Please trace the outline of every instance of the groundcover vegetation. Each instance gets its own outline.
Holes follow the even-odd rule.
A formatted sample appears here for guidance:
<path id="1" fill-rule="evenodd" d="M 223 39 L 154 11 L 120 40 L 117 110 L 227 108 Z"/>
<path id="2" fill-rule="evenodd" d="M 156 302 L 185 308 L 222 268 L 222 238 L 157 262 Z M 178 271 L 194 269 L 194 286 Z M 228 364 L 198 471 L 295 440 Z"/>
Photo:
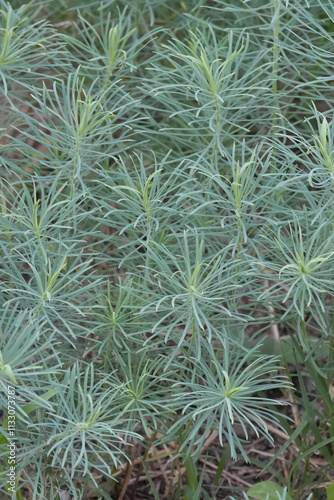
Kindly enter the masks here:
<path id="1" fill-rule="evenodd" d="M 75 499 L 238 499 L 297 500 L 334 498 L 334 384 L 334 143 L 333 107 L 334 97 L 334 6 L 332 0 L 130 0 L 48 0 L 28 2 L 0 0 L 0 37 L 1 273 L 0 366 L 2 426 L 0 441 L 1 498 L 70 500 Z"/>

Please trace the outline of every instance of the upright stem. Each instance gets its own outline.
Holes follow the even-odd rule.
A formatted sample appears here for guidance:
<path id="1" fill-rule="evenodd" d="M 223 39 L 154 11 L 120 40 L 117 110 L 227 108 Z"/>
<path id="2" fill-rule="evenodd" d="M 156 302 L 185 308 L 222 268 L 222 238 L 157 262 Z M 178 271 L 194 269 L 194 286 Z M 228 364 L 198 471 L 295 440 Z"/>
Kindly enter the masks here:
<path id="1" fill-rule="evenodd" d="M 328 366 L 327 383 L 329 387 L 331 383 L 334 376 L 334 317 L 331 322 L 329 334 L 330 338 L 329 339 L 329 347 L 328 362 Z M 333 427 L 334 425 L 334 414 L 333 416 Z M 334 300 L 332 300 L 332 305 L 334 305 Z"/>
<path id="2" fill-rule="evenodd" d="M 274 16 L 277 16 L 276 19 L 273 30 L 273 79 L 272 86 L 273 102 L 272 125 L 273 139 L 276 136 L 278 127 L 278 118 L 277 113 L 279 105 L 278 98 L 278 88 L 279 54 L 280 50 L 279 46 L 280 24 L 280 14 L 281 0 L 274 0 Z"/>
<path id="3" fill-rule="evenodd" d="M 212 156 L 211 162 L 213 167 L 214 167 L 215 172 L 217 171 L 217 167 L 218 153 L 219 149 L 218 142 L 220 135 L 221 121 L 220 108 L 217 96 L 218 95 L 214 94 L 214 102 L 216 117 L 216 125 L 215 123 L 216 131 L 215 133 L 216 135 L 214 142 Z M 209 185 L 210 187 L 210 182 Z"/>
<path id="4" fill-rule="evenodd" d="M 76 143 L 74 151 L 73 164 L 73 173 L 71 178 L 70 189 L 70 195 L 69 193 L 70 200 L 72 200 L 74 196 L 74 192 L 76 183 L 77 170 L 78 164 L 78 156 L 80 145 L 80 140 L 77 140 Z"/>
<path id="5" fill-rule="evenodd" d="M 302 335 L 298 338 L 300 339 L 303 350 L 306 353 L 308 353 L 309 349 L 309 344 L 307 330 L 307 325 L 305 320 L 303 319 L 301 319 L 301 325 Z"/>

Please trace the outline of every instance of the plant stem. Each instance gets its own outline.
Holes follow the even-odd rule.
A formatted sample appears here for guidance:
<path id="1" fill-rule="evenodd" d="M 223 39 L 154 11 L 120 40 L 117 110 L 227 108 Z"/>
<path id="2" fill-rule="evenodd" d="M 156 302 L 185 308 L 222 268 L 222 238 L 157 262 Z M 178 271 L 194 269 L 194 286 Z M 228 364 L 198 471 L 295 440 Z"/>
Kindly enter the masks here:
<path id="1" fill-rule="evenodd" d="M 279 60 L 279 56 L 280 50 L 279 46 L 280 24 L 280 14 L 281 0 L 274 0 L 274 16 L 277 16 L 274 26 L 273 31 L 273 70 L 272 74 L 273 78 L 272 86 L 273 104 L 272 127 L 273 138 L 275 139 L 277 134 L 278 128 L 278 118 L 277 114 L 279 105 L 278 98 L 278 82 Z"/>

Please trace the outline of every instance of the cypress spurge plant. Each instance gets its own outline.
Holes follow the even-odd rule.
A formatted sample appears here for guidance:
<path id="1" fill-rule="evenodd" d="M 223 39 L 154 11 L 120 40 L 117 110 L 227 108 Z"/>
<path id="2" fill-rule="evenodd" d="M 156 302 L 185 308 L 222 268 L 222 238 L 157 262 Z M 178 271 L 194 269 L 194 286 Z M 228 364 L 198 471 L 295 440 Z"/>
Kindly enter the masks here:
<path id="1" fill-rule="evenodd" d="M 242 445 L 243 438 L 235 433 L 234 424 L 238 421 L 242 428 L 245 438 L 248 438 L 248 428 L 252 429 L 258 437 L 261 434 L 271 440 L 265 421 L 278 421 L 275 415 L 276 411 L 270 408 L 278 402 L 268 399 L 262 401 L 264 408 L 259 404 L 262 399 L 253 394 L 266 388 L 282 387 L 282 384 L 288 386 L 285 376 L 277 375 L 277 364 L 275 359 L 271 357 L 254 357 L 256 347 L 246 352 L 242 349 L 231 351 L 228 344 L 224 346 L 222 359 L 217 358 L 210 344 L 206 348 L 208 355 L 205 362 L 203 360 L 195 361 L 184 373 L 184 379 L 176 383 L 178 390 L 174 403 L 182 410 L 182 416 L 171 429 L 171 433 L 176 428 L 191 424 L 180 450 L 187 446 L 191 449 L 193 445 L 197 453 L 204 442 L 208 431 L 218 428 L 219 442 L 223 446 L 225 442 L 229 444 L 232 458 L 236 457 L 237 449 L 248 461 Z M 204 426 L 206 432 L 202 433 L 198 430 Z M 244 369 L 245 361 L 249 361 L 248 366 Z"/>
<path id="2" fill-rule="evenodd" d="M 333 412 L 334 341 L 333 158 L 333 6 L 331 1 L 204 1 L 56 1 L 0 1 L 0 381 L 1 391 L 0 481 L 1 498 L 33 499 L 154 498 L 158 500 L 241 498 L 296 500 L 329 500 L 333 475 L 334 418 Z M 229 473 L 230 460 L 237 460 L 241 477 L 246 461 L 254 468 L 254 485 L 246 489 Z M 15 421 L 15 480 L 8 482 L 8 460 Z M 15 419 L 9 403 L 15 398 Z"/>
<path id="3" fill-rule="evenodd" d="M 46 20 L 38 18 L 38 11 L 29 10 L 27 5 L 23 5 L 15 11 L 8 2 L 2 0 L 0 6 L 1 38 L 0 63 L 2 84 L 2 93 L 9 94 L 14 98 L 18 98 L 26 90 L 32 89 L 38 82 L 40 78 L 47 75 L 55 63 L 66 64 L 65 52 L 62 51 L 63 42 L 57 38 L 57 33 Z"/>
<path id="4" fill-rule="evenodd" d="M 107 13 L 107 18 L 103 20 L 102 26 L 102 32 L 98 29 L 84 17 L 80 16 L 78 24 L 75 24 L 76 31 L 75 36 L 67 36 L 66 40 L 73 49 L 73 58 L 75 62 L 80 61 L 81 73 L 85 74 L 86 78 L 93 80 L 98 77 L 98 83 L 104 91 L 108 87 L 113 80 L 120 86 L 122 76 L 127 77 L 127 73 L 136 69 L 134 64 L 136 52 L 143 46 L 139 44 L 131 44 L 131 38 L 136 29 L 131 26 L 131 18 L 126 15 L 126 9 L 118 16 L 117 23 L 112 21 L 110 12 Z M 103 16 L 103 10 L 99 16 Z"/>
<path id="5" fill-rule="evenodd" d="M 239 319 L 240 315 L 224 305 L 233 291 L 243 286 L 236 282 L 239 273 L 235 273 L 237 264 L 232 259 L 227 263 L 228 251 L 212 255 L 208 258 L 204 257 L 205 250 L 204 241 L 200 239 L 197 233 L 193 235 L 185 232 L 176 239 L 173 253 L 163 245 L 153 247 L 153 251 L 148 252 L 154 267 L 149 268 L 149 278 L 144 283 L 146 290 L 147 304 L 142 307 L 139 314 L 157 314 L 156 321 L 152 330 L 155 336 L 164 332 L 164 340 L 173 339 L 179 348 L 190 334 L 190 343 L 196 346 L 196 357 L 200 359 L 202 342 L 212 342 L 213 336 L 219 337 L 219 331 L 223 325 L 224 319 L 233 317 Z M 195 252 L 190 245 L 195 239 Z"/>
<path id="6" fill-rule="evenodd" d="M 330 317 L 325 310 L 325 294 L 333 294 L 332 282 L 328 277 L 333 266 L 334 257 L 331 227 L 328 222 L 312 227 L 306 221 L 307 235 L 303 234 L 300 224 L 296 223 L 290 225 L 288 231 L 284 236 L 281 226 L 277 231 L 276 245 L 277 253 L 275 261 L 266 263 L 267 268 L 276 270 L 276 283 L 265 291 L 258 299 L 263 299 L 265 295 L 269 295 L 286 284 L 288 288 L 282 301 L 288 304 L 282 319 L 294 308 L 301 320 L 305 321 L 306 315 L 309 310 L 326 335 L 329 328 Z"/>

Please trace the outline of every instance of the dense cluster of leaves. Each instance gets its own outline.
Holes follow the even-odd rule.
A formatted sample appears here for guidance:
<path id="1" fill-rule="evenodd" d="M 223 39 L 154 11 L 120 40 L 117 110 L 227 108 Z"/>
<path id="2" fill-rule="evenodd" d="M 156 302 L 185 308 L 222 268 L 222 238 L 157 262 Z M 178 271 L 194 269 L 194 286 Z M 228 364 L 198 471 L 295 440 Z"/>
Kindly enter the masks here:
<path id="1" fill-rule="evenodd" d="M 328 481 L 333 470 L 334 415 L 332 402 L 334 367 L 334 196 L 333 45 L 334 7 L 331 0 L 178 1 L 170 0 L 56 0 L 24 2 L 0 0 L 0 227 L 1 265 L 0 372 L 1 404 L 3 411 L 0 478 L 2 495 L 11 495 L 6 476 L 8 450 L 7 387 L 15 387 L 17 454 L 15 491 L 18 499 L 25 490 L 33 500 L 53 498 L 83 498 L 87 489 L 110 499 L 100 480 L 112 480 L 121 466 L 136 459 L 135 450 L 178 441 L 176 455 L 185 463 L 189 484 L 170 498 L 216 498 L 218 483 L 211 490 L 196 473 L 196 461 L 203 456 L 209 434 L 216 431 L 221 449 L 248 462 L 247 443 L 260 436 L 275 444 L 267 422 L 284 430 L 299 449 L 287 481 L 281 476 L 248 493 L 259 498 L 321 498 L 313 486 Z M 301 477 L 297 464 L 314 452 L 321 453 L 324 463 L 321 473 Z M 301 414 L 298 427 L 281 407 L 292 399 Z M 277 324 L 284 338 L 272 337 Z M 312 377 L 312 390 L 306 388 L 305 377 Z"/>

